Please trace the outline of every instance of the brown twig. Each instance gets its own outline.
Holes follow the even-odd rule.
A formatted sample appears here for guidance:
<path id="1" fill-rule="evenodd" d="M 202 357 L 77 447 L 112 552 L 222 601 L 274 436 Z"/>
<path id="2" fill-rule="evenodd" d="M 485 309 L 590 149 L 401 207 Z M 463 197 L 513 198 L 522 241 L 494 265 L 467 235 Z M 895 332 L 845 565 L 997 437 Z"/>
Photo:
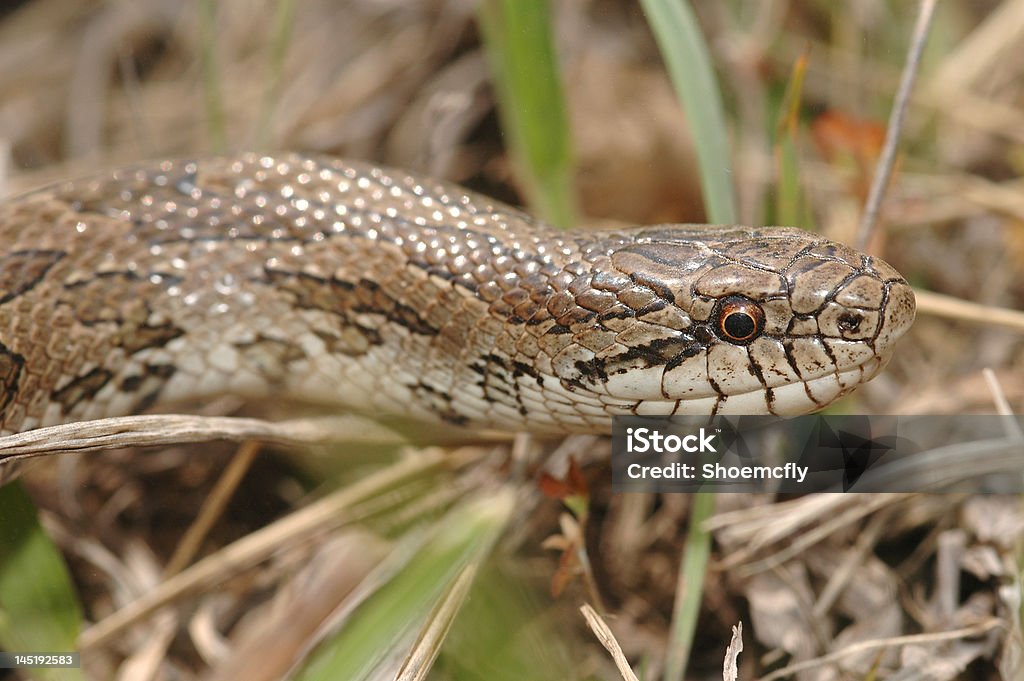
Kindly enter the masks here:
<path id="1" fill-rule="evenodd" d="M 906 62 L 889 121 L 882 153 L 878 162 L 862 218 L 857 240 L 857 247 L 862 250 L 866 250 L 876 228 L 879 210 L 891 175 L 894 164 L 898 142 L 911 92 L 917 75 L 921 54 L 926 41 L 937 0 L 921 0 L 919 12 Z"/>

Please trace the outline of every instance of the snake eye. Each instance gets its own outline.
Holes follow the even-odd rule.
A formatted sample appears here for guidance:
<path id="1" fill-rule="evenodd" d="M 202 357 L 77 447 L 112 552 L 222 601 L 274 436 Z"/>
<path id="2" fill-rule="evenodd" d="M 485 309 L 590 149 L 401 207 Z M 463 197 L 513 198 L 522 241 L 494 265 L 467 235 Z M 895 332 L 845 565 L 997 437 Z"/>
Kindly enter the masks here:
<path id="1" fill-rule="evenodd" d="M 751 342 L 759 336 L 764 329 L 765 317 L 762 308 L 752 300 L 741 296 L 729 296 L 719 301 L 716 317 L 715 331 L 722 340 L 737 344 L 746 344 Z"/>

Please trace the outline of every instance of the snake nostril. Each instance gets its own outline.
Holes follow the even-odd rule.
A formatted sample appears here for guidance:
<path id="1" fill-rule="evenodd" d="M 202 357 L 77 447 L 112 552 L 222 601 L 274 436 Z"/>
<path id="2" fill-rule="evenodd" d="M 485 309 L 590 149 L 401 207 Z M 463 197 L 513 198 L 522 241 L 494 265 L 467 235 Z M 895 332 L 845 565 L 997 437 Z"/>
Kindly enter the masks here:
<path id="1" fill-rule="evenodd" d="M 862 315 L 850 312 L 841 314 L 837 319 L 837 323 L 841 331 L 851 333 L 858 331 L 863 319 Z"/>

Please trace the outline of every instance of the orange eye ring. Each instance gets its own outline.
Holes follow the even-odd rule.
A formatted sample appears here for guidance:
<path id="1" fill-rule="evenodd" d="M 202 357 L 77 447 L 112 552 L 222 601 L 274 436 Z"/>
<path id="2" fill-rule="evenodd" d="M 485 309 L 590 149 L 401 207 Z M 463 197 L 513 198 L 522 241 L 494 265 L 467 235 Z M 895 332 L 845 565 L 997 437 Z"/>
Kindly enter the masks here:
<path id="1" fill-rule="evenodd" d="M 748 298 L 739 295 L 725 297 L 719 301 L 714 316 L 714 329 L 719 338 L 732 344 L 745 345 L 755 340 L 764 331 L 765 321 L 764 312 L 760 305 Z"/>

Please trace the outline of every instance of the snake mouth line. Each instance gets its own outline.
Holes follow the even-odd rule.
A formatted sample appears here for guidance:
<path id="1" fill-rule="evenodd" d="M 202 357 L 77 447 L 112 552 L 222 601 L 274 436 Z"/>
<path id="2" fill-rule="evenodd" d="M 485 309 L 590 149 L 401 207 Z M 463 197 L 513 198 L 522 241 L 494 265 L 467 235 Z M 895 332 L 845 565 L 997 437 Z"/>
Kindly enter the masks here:
<path id="1" fill-rule="evenodd" d="M 891 358 L 892 352 L 884 355 L 871 357 L 861 364 L 847 368 L 805 377 L 798 381 L 770 388 L 762 388 L 728 394 L 720 394 L 672 400 L 643 400 L 633 403 L 624 413 L 645 416 L 737 415 L 770 414 L 781 416 L 794 416 L 815 412 L 827 406 L 877 375 Z"/>
<path id="2" fill-rule="evenodd" d="M 851 392 L 860 385 L 869 381 L 880 372 L 888 362 L 893 354 L 889 353 L 882 356 L 875 356 L 860 364 L 843 370 L 839 370 L 819 376 L 805 379 L 799 383 L 785 386 L 785 390 L 776 389 L 772 391 L 774 399 L 769 405 L 771 412 L 781 416 L 796 415 L 819 410 Z"/>
<path id="3" fill-rule="evenodd" d="M 893 355 L 888 353 L 885 355 L 872 357 L 860 364 L 844 369 L 824 372 L 816 376 L 805 377 L 799 382 L 760 391 L 750 391 L 747 395 L 756 395 L 770 413 L 781 416 L 795 416 L 820 410 L 849 393 L 878 374 Z M 734 411 L 728 406 L 730 401 L 737 402 L 730 396 L 718 413 L 744 413 Z"/>

